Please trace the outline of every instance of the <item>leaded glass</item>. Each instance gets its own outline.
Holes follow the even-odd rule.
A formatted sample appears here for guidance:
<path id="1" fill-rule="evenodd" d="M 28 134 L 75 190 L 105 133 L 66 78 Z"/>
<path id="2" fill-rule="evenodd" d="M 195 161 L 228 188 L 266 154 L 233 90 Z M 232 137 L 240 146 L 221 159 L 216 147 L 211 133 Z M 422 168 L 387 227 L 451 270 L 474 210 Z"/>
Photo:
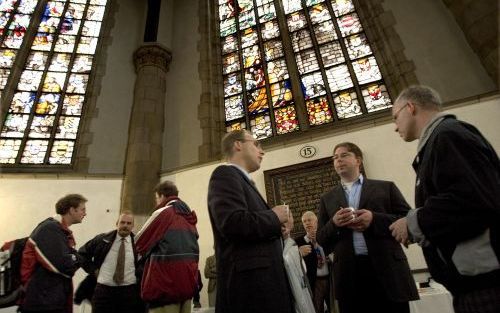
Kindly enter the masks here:
<path id="1" fill-rule="evenodd" d="M 344 40 L 348 50 L 349 56 L 351 60 L 365 56 L 366 56 L 372 53 L 371 49 L 368 43 L 366 36 L 362 33 L 345 38 Z"/>
<path id="2" fill-rule="evenodd" d="M 27 62 L 25 66 L 26 69 L 39 70 L 43 70 L 45 69 L 45 65 L 47 61 L 48 57 L 48 53 L 44 52 L 32 51 L 29 56 Z"/>
<path id="3" fill-rule="evenodd" d="M 317 24 L 331 19 L 327 6 L 323 4 L 318 4 L 309 9 L 309 12 L 312 24 Z"/>
<path id="4" fill-rule="evenodd" d="M 292 45 L 294 52 L 297 52 L 301 50 L 307 49 L 312 47 L 313 45 L 309 30 L 308 29 L 304 29 L 298 31 L 291 34 L 292 44 Z"/>
<path id="5" fill-rule="evenodd" d="M 290 32 L 293 32 L 307 26 L 307 21 L 305 16 L 303 12 L 298 12 L 291 14 L 287 19 L 287 24 Z"/>
<path id="6" fill-rule="evenodd" d="M 332 21 L 327 21 L 320 24 L 314 25 L 313 27 L 316 38 L 318 42 L 318 44 L 320 44 L 338 39 L 336 34 L 334 25 Z"/>
<path id="7" fill-rule="evenodd" d="M 255 60 L 258 62 L 255 62 L 253 66 L 245 70 L 245 79 L 246 83 L 245 85 L 247 90 L 250 90 L 255 88 L 264 86 L 265 84 L 265 79 L 263 66 L 260 60 Z"/>
<path id="8" fill-rule="evenodd" d="M 337 17 L 351 12 L 355 10 L 352 0 L 332 0 L 331 3 L 334 10 L 334 12 Z"/>
<path id="9" fill-rule="evenodd" d="M 323 95 L 326 93 L 325 84 L 324 85 L 323 79 L 320 72 L 316 72 L 316 73 L 309 74 L 302 77 L 302 83 L 305 89 L 304 94 L 305 92 L 305 99 L 307 99 L 318 96 Z"/>
<path id="10" fill-rule="evenodd" d="M 97 47 L 98 38 L 94 37 L 81 37 L 78 46 L 77 51 L 78 53 L 89 54 L 93 54 L 95 53 L 96 45 Z"/>
<path id="11" fill-rule="evenodd" d="M 246 12 L 240 13 L 239 18 L 239 29 L 241 30 L 246 28 L 255 26 L 256 24 L 256 20 L 254 10 L 251 10 Z"/>
<path id="12" fill-rule="evenodd" d="M 82 31 L 82 35 L 85 36 L 98 36 L 101 28 L 101 22 L 95 21 L 85 21 Z"/>
<path id="13" fill-rule="evenodd" d="M 60 20 L 60 18 L 47 16 L 44 16 L 39 26 L 38 31 L 42 33 L 55 33 L 57 30 Z"/>
<path id="14" fill-rule="evenodd" d="M 75 44 L 76 37 L 75 36 L 67 35 L 60 35 L 57 40 L 56 44 L 54 48 L 54 51 L 61 52 L 73 52 L 73 51 Z"/>
<path id="15" fill-rule="evenodd" d="M 17 139 L 16 140 L 10 139 L 0 139 L 0 163 L 5 164 L 14 164 L 19 148 L 21 144 L 21 140 Z"/>
<path id="16" fill-rule="evenodd" d="M 62 89 L 64 85 L 64 82 L 66 78 L 66 73 L 65 73 L 48 72 L 44 82 L 43 85 L 42 90 L 46 92 L 61 92 Z"/>
<path id="17" fill-rule="evenodd" d="M 236 130 L 246 129 L 246 123 L 244 122 L 238 122 L 230 124 L 227 128 L 226 126 L 226 131 L 229 132 Z"/>
<path id="18" fill-rule="evenodd" d="M 287 80 L 271 85 L 270 88 L 272 99 L 272 106 L 276 108 L 277 107 L 288 105 L 292 103 L 293 103 L 293 98 L 291 88 L 291 83 L 287 78 Z"/>
<path id="19" fill-rule="evenodd" d="M 235 16 L 236 12 L 235 8 L 234 7 L 234 2 L 230 2 L 226 4 L 221 4 L 223 5 L 219 6 L 219 18 L 221 21 Z"/>
<path id="20" fill-rule="evenodd" d="M 53 16 L 58 17 L 62 16 L 64 9 L 64 7 L 65 3 L 63 2 L 49 1 L 46 6 L 44 15 L 47 16 Z"/>
<path id="21" fill-rule="evenodd" d="M 228 19 L 222 20 L 220 24 L 220 36 L 223 37 L 227 36 L 236 32 L 236 22 L 234 18 L 230 18 Z"/>
<path id="22" fill-rule="evenodd" d="M 326 73 L 329 86 L 332 92 L 352 87 L 353 83 L 346 65 L 340 65 L 326 70 Z"/>
<path id="23" fill-rule="evenodd" d="M 360 59 L 354 62 L 353 63 L 353 67 L 356 74 L 358 80 L 360 84 L 376 81 L 381 79 L 382 77 L 377 65 L 375 58 L 372 55 L 371 57 Z"/>
<path id="24" fill-rule="evenodd" d="M 21 46 L 26 30 L 22 28 L 11 30 L 6 31 L 7 35 L 7 36 L 4 40 L 3 46 L 5 46 L 9 48 L 17 49 Z"/>
<path id="25" fill-rule="evenodd" d="M 103 6 L 98 6 L 90 5 L 88 8 L 87 13 L 85 17 L 88 20 L 99 20 L 99 21 L 103 20 L 105 9 L 105 7 Z M 78 18 L 77 16 L 74 17 Z"/>
<path id="26" fill-rule="evenodd" d="M 272 136 L 272 129 L 271 124 L 270 117 L 268 114 L 264 114 L 266 115 L 256 117 L 250 121 L 250 125 L 253 136 L 257 139 L 263 139 Z"/>
<path id="27" fill-rule="evenodd" d="M 36 93 L 32 92 L 19 92 L 15 93 L 9 109 L 9 112 L 14 113 L 24 113 L 29 114 L 33 105 Z"/>
<path id="28" fill-rule="evenodd" d="M 261 88 L 250 92 L 249 91 L 247 95 L 248 101 L 248 112 L 252 114 L 263 112 L 268 110 L 268 102 L 266 90 L 265 88 Z"/>
<path id="29" fill-rule="evenodd" d="M 53 144 L 49 159 L 49 164 L 71 164 L 71 158 L 73 153 L 74 145 L 74 141 L 60 140 L 55 140 Z"/>
<path id="30" fill-rule="evenodd" d="M 251 10 L 253 7 L 253 0 L 238 0 L 238 4 L 240 12 L 245 12 Z"/>
<path id="31" fill-rule="evenodd" d="M 64 99 L 63 105 L 62 114 L 69 115 L 81 115 L 84 100 L 84 96 L 80 95 L 66 95 Z"/>
<path id="32" fill-rule="evenodd" d="M 385 85 L 381 84 L 374 84 L 376 85 L 371 85 L 361 91 L 366 104 L 367 112 L 372 112 L 380 110 L 385 109 L 391 106 L 391 101 Z"/>
<path id="33" fill-rule="evenodd" d="M 264 47 L 265 57 L 266 61 L 269 61 L 275 59 L 284 55 L 283 46 L 282 47 L 282 42 L 278 40 L 271 40 L 273 41 L 268 41 L 264 43 Z"/>
<path id="34" fill-rule="evenodd" d="M 93 57 L 89 55 L 79 55 L 75 58 L 74 62 L 73 67 L 71 71 L 73 72 L 84 73 L 88 73 L 90 72 L 92 67 Z"/>
<path id="35" fill-rule="evenodd" d="M 59 123 L 55 137 L 57 138 L 72 139 L 76 139 L 80 118 L 78 117 L 61 116 L 59 122 Z"/>
<path id="36" fill-rule="evenodd" d="M 339 18 L 338 19 L 339 26 L 343 37 L 360 32 L 363 30 L 359 19 L 357 14 L 355 13 L 351 13 L 353 14 L 346 15 Z"/>
<path id="37" fill-rule="evenodd" d="M 223 57 L 223 73 L 225 74 L 233 72 L 240 69 L 240 65 L 238 55 L 237 53 L 232 53 Z"/>
<path id="38" fill-rule="evenodd" d="M 232 74 L 225 76 L 224 81 L 224 95 L 225 97 L 233 95 L 239 93 L 243 92 L 242 91 L 241 79 L 239 74 L 235 73 L 236 74 Z"/>
<path id="39" fill-rule="evenodd" d="M 311 72 L 316 70 L 319 69 L 319 66 L 314 49 L 310 49 L 308 50 L 302 51 L 296 54 L 296 60 L 298 69 L 300 74 L 303 74 Z"/>
<path id="40" fill-rule="evenodd" d="M 259 6 L 270 3 L 273 3 L 274 0 L 256 0 L 257 6 Z"/>
<path id="41" fill-rule="evenodd" d="M 55 114 L 57 110 L 58 106 L 58 103 L 60 99 L 60 94 L 54 93 L 46 93 L 41 95 L 38 101 L 35 109 L 35 113 L 38 114 Z M 34 93 L 33 96 L 34 98 Z"/>
<path id="42" fill-rule="evenodd" d="M 242 102 L 242 98 L 241 94 L 236 96 L 225 99 L 225 109 L 226 121 L 230 121 L 243 117 L 245 113 Z"/>
<path id="43" fill-rule="evenodd" d="M 269 83 L 274 83 L 288 78 L 289 77 L 286 65 L 286 63 L 284 59 L 280 59 L 278 60 L 270 61 L 268 64 L 268 69 L 267 67 L 268 73 Z"/>
<path id="44" fill-rule="evenodd" d="M 231 36 L 224 37 L 222 40 L 222 50 L 223 54 L 228 54 L 226 53 L 232 52 L 237 50 L 237 39 L 235 35 L 229 35 Z"/>
<path id="45" fill-rule="evenodd" d="M 106 5 L 106 4 L 108 0 L 90 0 L 90 4 L 101 5 Z M 73 1 L 76 2 L 80 2 L 78 1 Z M 85 3 L 85 2 L 86 1 L 82 2 Z"/>
<path id="46" fill-rule="evenodd" d="M 244 48 L 257 44 L 258 40 L 258 36 L 256 31 L 255 28 L 249 28 L 242 31 L 241 38 L 242 44 L 242 48 Z"/>
<path id="47" fill-rule="evenodd" d="M 38 3 L 38 0 L 22 0 L 17 8 L 18 12 L 25 14 L 31 14 L 33 13 L 37 3 Z"/>
<path id="48" fill-rule="evenodd" d="M 55 116 L 52 116 L 47 115 L 43 116 L 35 116 L 31 124 L 31 127 L 29 135 L 30 138 L 50 138 L 51 132 L 54 126 L 54 124 Z"/>
<path id="49" fill-rule="evenodd" d="M 351 92 L 344 92 L 339 94 L 334 97 L 335 108 L 339 119 L 343 119 L 352 117 L 357 116 L 362 114 L 360 105 L 357 98 L 357 94 L 353 91 Z"/>
<path id="50" fill-rule="evenodd" d="M 5 27 L 6 26 L 8 22 L 10 17 L 10 13 L 1 13 L 0 16 L 0 35 L 4 33 Z"/>
<path id="51" fill-rule="evenodd" d="M 38 33 L 35 37 L 32 47 L 33 50 L 45 51 L 49 51 L 51 48 L 54 38 L 52 34 L 46 33 Z"/>
<path id="52" fill-rule="evenodd" d="M 41 81 L 42 76 L 43 72 L 25 70 L 21 75 L 18 87 L 19 90 L 32 91 L 36 91 Z"/>
<path id="53" fill-rule="evenodd" d="M 283 5 L 285 14 L 291 13 L 301 9 L 301 1 L 295 0 L 283 0 Z"/>
<path id="54" fill-rule="evenodd" d="M 322 56 L 323 65 L 326 67 L 344 62 L 345 60 L 340 44 L 337 42 L 332 42 L 319 47 L 321 58 Z"/>
<path id="55" fill-rule="evenodd" d="M 251 66 L 254 66 L 256 62 L 260 62 L 260 53 L 258 44 L 250 47 L 243 49 L 243 60 L 244 68 L 247 68 Z"/>
<path id="56" fill-rule="evenodd" d="M 307 7 L 320 3 L 325 1 L 323 0 L 306 0 L 305 2 Z"/>
<path id="57" fill-rule="evenodd" d="M 320 97 L 318 98 L 310 99 L 306 101 L 306 105 L 308 113 L 309 125 L 319 125 L 331 122 L 333 119 L 331 111 L 329 107 L 327 97 Z"/>
<path id="58" fill-rule="evenodd" d="M 84 94 L 87 86 L 88 80 L 88 75 L 75 74 L 71 74 L 69 78 L 67 89 L 67 92 L 71 93 L 75 93 Z"/>
<path id="59" fill-rule="evenodd" d="M 298 118 L 297 120 L 296 112 L 294 106 L 289 106 L 287 107 L 280 108 L 274 111 L 275 116 L 277 133 L 282 134 L 291 132 L 295 131 L 299 129 Z"/>
<path id="60" fill-rule="evenodd" d="M 1 134 L 2 137 L 13 137 L 18 138 L 23 137 L 28 121 L 30 115 L 18 114 L 7 114 L 7 115 Z"/>
<path id="61" fill-rule="evenodd" d="M 263 40 L 267 40 L 272 39 L 278 37 L 280 34 L 278 25 L 276 20 L 274 20 L 272 21 L 266 22 L 263 26 L 261 31 Z"/>
<path id="62" fill-rule="evenodd" d="M 0 88 L 3 89 L 7 82 L 7 80 L 10 74 L 10 70 L 8 69 L 0 69 Z"/>
<path id="63" fill-rule="evenodd" d="M 77 35 L 79 31 L 82 21 L 69 18 L 63 20 L 63 22 L 61 26 L 61 34 L 68 35 Z M 82 35 L 88 35 L 87 32 L 84 26 L 84 30 L 82 31 Z"/>
<path id="64" fill-rule="evenodd" d="M 48 147 L 48 140 L 28 140 L 22 155 L 21 163 L 28 164 L 42 164 Z"/>
<path id="65" fill-rule="evenodd" d="M 259 21 L 261 23 L 269 21 L 276 17 L 275 7 L 273 3 L 271 2 L 258 7 L 258 11 Z"/>
<path id="66" fill-rule="evenodd" d="M 3 12 L 9 12 L 13 10 L 14 8 L 14 6 L 17 1 L 15 0 L 4 0 L 0 1 L 0 11 Z"/>
<path id="67" fill-rule="evenodd" d="M 75 19 L 82 19 L 85 7 L 85 5 L 81 4 L 70 3 L 68 6 L 68 10 L 66 12 L 65 16 L 66 18 Z M 89 6 L 89 11 L 90 11 L 93 6 Z M 103 18 L 102 17 L 97 19 L 97 20 L 101 20 Z M 88 16 L 87 19 L 89 19 Z M 105 7 L 100 7 L 103 8 Z"/>

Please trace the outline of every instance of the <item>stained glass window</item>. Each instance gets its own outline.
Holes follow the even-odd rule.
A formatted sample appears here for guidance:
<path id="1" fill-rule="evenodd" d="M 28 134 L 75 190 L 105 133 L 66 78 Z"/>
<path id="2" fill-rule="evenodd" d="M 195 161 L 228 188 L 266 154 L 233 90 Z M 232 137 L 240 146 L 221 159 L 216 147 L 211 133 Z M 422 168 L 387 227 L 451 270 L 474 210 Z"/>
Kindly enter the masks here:
<path id="1" fill-rule="evenodd" d="M 35 10 L 40 0 L 0 0 L 0 90 L 3 94 L 7 84 L 12 87 L 11 97 L 2 100 L 11 103 L 0 133 L 0 165 L 67 165 L 73 162 L 75 145 L 81 125 L 83 108 L 85 104 L 87 88 L 104 15 L 107 0 L 48 0 L 41 11 Z M 17 81 L 9 81 L 14 64 L 24 65 Z M 25 40 L 25 45 L 29 50 L 25 59 L 17 60 L 18 50 Z M 33 38 L 26 37 L 28 27 L 36 27 Z M 235 83 L 228 80 L 227 88 L 237 94 Z M 239 70 L 239 65 L 228 58 L 227 65 L 238 66 L 227 72 Z M 229 106 L 237 108 L 239 103 L 234 100 Z M 30 24 L 35 18 L 40 21 L 37 26 Z M 235 112 L 227 117 L 238 116 Z M 228 22 L 227 27 L 231 28 Z"/>
<path id="2" fill-rule="evenodd" d="M 243 128 L 250 129 L 258 139 L 266 138 L 298 131 L 303 124 L 308 128 L 369 114 L 373 112 L 390 108 L 392 103 L 378 64 L 352 0 L 285 0 L 281 1 L 267 0 L 218 0 L 219 32 L 221 46 L 224 101 L 227 131 Z"/>

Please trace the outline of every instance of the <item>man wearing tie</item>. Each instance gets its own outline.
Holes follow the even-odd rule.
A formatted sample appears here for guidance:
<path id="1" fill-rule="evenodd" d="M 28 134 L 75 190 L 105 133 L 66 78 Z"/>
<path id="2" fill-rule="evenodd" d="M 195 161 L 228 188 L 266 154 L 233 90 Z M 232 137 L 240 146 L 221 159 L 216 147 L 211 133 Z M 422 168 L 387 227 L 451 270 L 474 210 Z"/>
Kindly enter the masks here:
<path id="1" fill-rule="evenodd" d="M 222 149 L 229 164 L 220 166 L 215 169 L 210 179 L 208 193 L 208 206 L 212 228 L 214 235 L 217 264 L 217 276 L 216 313 L 228 313 L 232 312 L 245 313 L 291 313 L 293 308 L 282 256 L 283 248 L 281 236 L 281 224 L 288 220 L 288 207 L 284 205 L 270 208 L 253 184 L 249 174 L 259 169 L 264 153 L 259 142 L 247 130 L 239 130 L 226 134 L 222 141 Z"/>
<path id="2" fill-rule="evenodd" d="M 89 241 L 83 246 L 78 251 L 83 259 L 82 268 L 90 275 L 85 280 L 97 282 L 91 299 L 92 309 L 92 313 L 135 313 L 143 311 L 137 281 L 136 271 L 137 257 L 132 230 L 134 226 L 134 217 L 130 211 L 123 211 L 116 224 L 117 229 L 110 232 L 98 235 Z"/>

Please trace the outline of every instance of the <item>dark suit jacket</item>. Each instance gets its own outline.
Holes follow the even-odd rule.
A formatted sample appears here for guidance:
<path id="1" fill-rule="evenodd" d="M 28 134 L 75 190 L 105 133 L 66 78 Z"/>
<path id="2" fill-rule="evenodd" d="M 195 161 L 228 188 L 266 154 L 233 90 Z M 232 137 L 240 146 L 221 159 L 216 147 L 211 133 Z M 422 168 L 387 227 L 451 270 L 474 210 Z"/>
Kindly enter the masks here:
<path id="1" fill-rule="evenodd" d="M 252 313 L 256 312 L 269 313 L 292 312 L 291 298 L 283 262 L 282 250 L 281 229 L 280 221 L 245 175 L 237 167 L 224 165 L 216 168 L 212 174 L 209 184 L 208 197 L 208 205 L 211 223 L 214 235 L 217 265 L 217 284 L 216 313 Z"/>
<path id="2" fill-rule="evenodd" d="M 418 299 L 418 294 L 414 280 L 410 271 L 406 256 L 398 242 L 392 237 L 388 227 L 391 223 L 400 218 L 406 216 L 409 206 L 398 189 L 393 182 L 365 179 L 362 188 L 360 197 L 359 208 L 371 210 L 373 214 L 372 224 L 363 232 L 371 262 L 378 278 L 385 290 L 390 301 L 401 302 Z M 340 300 L 357 295 L 350 278 L 354 276 L 355 268 L 352 230 L 346 227 L 337 228 L 331 220 L 335 213 L 342 207 L 348 207 L 348 203 L 342 186 L 338 186 L 321 197 L 318 224 L 317 240 L 327 254 L 333 251 L 334 255 L 333 268 L 335 297 Z"/>

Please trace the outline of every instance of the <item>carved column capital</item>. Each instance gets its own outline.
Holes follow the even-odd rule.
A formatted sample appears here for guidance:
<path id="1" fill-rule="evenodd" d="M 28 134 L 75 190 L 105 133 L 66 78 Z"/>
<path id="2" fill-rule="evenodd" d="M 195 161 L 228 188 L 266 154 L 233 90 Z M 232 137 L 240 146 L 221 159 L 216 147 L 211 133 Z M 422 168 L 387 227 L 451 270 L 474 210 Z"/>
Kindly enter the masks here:
<path id="1" fill-rule="evenodd" d="M 156 66 L 162 69 L 166 72 L 168 72 L 170 63 L 172 59 L 172 55 L 170 51 L 161 45 L 157 43 L 144 43 L 144 45 L 138 48 L 134 53 L 134 62 L 136 71 L 145 66 Z"/>

